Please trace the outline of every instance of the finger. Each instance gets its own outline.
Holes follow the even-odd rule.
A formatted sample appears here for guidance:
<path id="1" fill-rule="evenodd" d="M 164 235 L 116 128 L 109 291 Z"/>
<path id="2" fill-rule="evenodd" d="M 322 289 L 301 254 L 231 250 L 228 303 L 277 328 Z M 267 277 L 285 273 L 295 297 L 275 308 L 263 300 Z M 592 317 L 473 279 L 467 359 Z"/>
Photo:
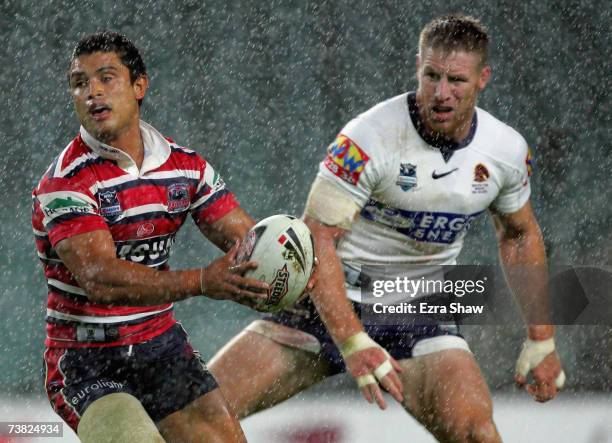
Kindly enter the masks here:
<path id="1" fill-rule="evenodd" d="M 546 402 L 554 398 L 556 394 L 556 390 L 553 385 L 546 383 L 539 384 L 531 384 L 527 386 L 527 390 L 529 394 L 533 396 L 536 401 L 541 402 Z"/>
<path id="2" fill-rule="evenodd" d="M 265 301 L 268 297 L 266 292 L 254 292 L 248 289 L 237 286 L 232 286 L 236 289 L 235 295 L 242 298 L 246 299 L 247 298 L 252 299 L 256 303 L 260 302 Z"/>
<path id="3" fill-rule="evenodd" d="M 522 376 L 518 374 L 515 374 L 514 379 L 518 387 L 522 387 L 526 384 L 527 380 L 526 377 Z"/>
<path id="4" fill-rule="evenodd" d="M 254 261 L 247 261 L 249 262 L 245 262 L 231 266 L 229 269 L 233 274 L 236 274 L 241 275 L 250 270 L 256 269 L 258 267 L 258 263 Z"/>
<path id="5" fill-rule="evenodd" d="M 242 289 L 245 289 L 254 292 L 267 294 L 270 288 L 270 286 L 267 282 L 255 279 L 241 277 L 237 275 L 233 275 L 228 278 L 228 282 Z"/>
<path id="6" fill-rule="evenodd" d="M 371 404 L 373 403 L 373 399 L 370 393 L 368 385 L 366 385 L 360 389 L 363 396 L 366 400 L 367 402 Z"/>
<path id="7" fill-rule="evenodd" d="M 240 245 L 240 241 L 236 240 L 233 245 L 228 251 L 226 255 L 229 260 L 233 263 L 234 261 Z"/>
<path id="8" fill-rule="evenodd" d="M 380 389 L 378 384 L 372 384 L 367 386 L 370 390 L 370 393 L 372 393 L 380 409 L 384 410 L 385 408 L 386 410 L 387 405 L 384 399 L 381 389 Z"/>
<path id="9" fill-rule="evenodd" d="M 394 370 L 398 373 L 402 373 L 404 371 L 402 367 L 394 358 L 390 357 L 389 358 Z"/>
<path id="10" fill-rule="evenodd" d="M 382 379 L 380 382 L 384 389 L 392 395 L 394 399 L 400 403 L 403 401 L 403 394 L 402 396 L 403 387 L 401 382 L 395 373 L 392 372 Z"/>
<path id="11" fill-rule="evenodd" d="M 314 277 L 311 277 L 308 281 L 307 285 L 306 286 L 305 292 L 309 292 L 314 288 L 316 280 L 315 281 Z"/>

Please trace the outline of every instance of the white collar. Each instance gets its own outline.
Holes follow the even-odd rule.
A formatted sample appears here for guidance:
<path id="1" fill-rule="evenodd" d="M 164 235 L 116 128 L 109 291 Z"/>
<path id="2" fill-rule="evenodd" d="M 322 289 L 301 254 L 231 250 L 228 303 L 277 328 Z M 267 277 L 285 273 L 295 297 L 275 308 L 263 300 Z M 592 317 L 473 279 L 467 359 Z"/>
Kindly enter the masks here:
<path id="1" fill-rule="evenodd" d="M 154 128 L 140 119 L 140 130 L 144 147 L 144 160 L 139 171 L 133 159 L 126 153 L 120 149 L 111 146 L 101 142 L 94 137 L 82 126 L 80 128 L 80 135 L 87 146 L 95 153 L 103 158 L 112 160 L 117 162 L 117 165 L 132 175 L 141 175 L 149 171 L 156 169 L 167 161 L 170 155 L 171 151 L 169 142 Z"/>

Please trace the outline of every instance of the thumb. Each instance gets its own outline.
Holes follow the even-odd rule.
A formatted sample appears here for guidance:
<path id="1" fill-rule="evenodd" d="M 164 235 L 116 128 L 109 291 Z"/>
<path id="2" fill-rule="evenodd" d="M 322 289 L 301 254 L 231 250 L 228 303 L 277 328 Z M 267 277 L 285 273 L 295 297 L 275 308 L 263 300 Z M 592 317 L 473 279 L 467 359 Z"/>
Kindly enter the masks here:
<path id="1" fill-rule="evenodd" d="M 233 263 L 237 254 L 240 245 L 240 241 L 236 240 L 234 244 L 228 251 L 226 255 L 229 260 Z"/>

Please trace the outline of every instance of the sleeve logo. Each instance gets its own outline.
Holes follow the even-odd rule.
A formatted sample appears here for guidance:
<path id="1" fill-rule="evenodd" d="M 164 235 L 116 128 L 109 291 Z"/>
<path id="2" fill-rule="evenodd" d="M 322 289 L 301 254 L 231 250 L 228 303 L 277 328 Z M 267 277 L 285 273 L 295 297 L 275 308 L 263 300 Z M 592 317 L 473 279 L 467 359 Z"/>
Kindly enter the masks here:
<path id="1" fill-rule="evenodd" d="M 91 204 L 75 197 L 69 196 L 63 198 L 55 198 L 50 202 L 42 207 L 44 212 L 47 217 L 50 217 L 67 213 L 94 213 L 94 211 Z"/>
<path id="2" fill-rule="evenodd" d="M 528 177 L 532 177 L 531 176 L 533 172 L 533 160 L 531 152 L 532 151 L 528 148 L 527 156 L 526 157 L 525 162 L 527 170 Z"/>
<path id="3" fill-rule="evenodd" d="M 335 175 L 350 184 L 356 185 L 369 159 L 366 153 L 361 149 L 350 139 L 343 135 L 339 135 L 333 143 L 329 146 L 327 156 L 324 162 L 325 166 Z"/>

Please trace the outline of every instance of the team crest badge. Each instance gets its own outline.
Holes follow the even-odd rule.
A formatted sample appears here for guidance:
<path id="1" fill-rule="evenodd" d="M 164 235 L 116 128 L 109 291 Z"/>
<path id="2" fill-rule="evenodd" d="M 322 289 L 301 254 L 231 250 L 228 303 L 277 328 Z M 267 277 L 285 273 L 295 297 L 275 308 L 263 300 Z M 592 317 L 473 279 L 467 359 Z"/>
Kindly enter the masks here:
<path id="1" fill-rule="evenodd" d="M 488 189 L 488 185 L 487 181 L 490 177 L 490 173 L 485 165 L 479 162 L 474 169 L 474 183 L 472 183 L 472 194 L 483 194 L 487 193 Z"/>
<path id="2" fill-rule="evenodd" d="M 176 184 L 168 186 L 168 212 L 171 213 L 181 212 L 189 207 L 190 203 L 188 188 L 187 184 L 181 183 Z"/>
<path id="3" fill-rule="evenodd" d="M 484 164 L 480 163 L 475 166 L 474 173 L 474 181 L 480 183 L 487 181 L 490 175 L 488 170 Z"/>
<path id="4" fill-rule="evenodd" d="M 409 191 L 417 186 L 417 180 L 416 167 L 418 166 L 408 163 L 400 163 L 400 172 L 395 185 L 399 185 L 402 191 Z"/>
<path id="5" fill-rule="evenodd" d="M 108 220 L 113 221 L 117 219 L 122 213 L 122 209 L 119 201 L 117 195 L 117 190 L 102 192 L 99 195 L 100 210 L 100 214 Z"/>

